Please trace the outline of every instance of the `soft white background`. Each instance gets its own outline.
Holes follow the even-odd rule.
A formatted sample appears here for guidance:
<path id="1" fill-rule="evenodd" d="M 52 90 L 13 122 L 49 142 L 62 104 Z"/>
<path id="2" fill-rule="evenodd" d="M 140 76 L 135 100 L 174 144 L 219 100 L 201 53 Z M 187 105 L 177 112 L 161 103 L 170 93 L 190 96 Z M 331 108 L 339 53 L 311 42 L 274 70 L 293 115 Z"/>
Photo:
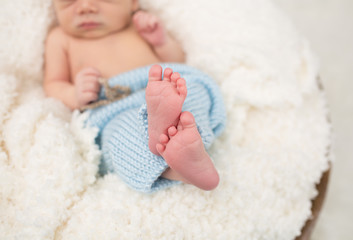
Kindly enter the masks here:
<path id="1" fill-rule="evenodd" d="M 352 183 L 353 177 L 349 174 L 352 170 L 352 149 L 350 145 L 352 141 L 353 105 L 351 94 L 353 88 L 350 79 L 353 75 L 353 71 L 350 67 L 352 61 L 353 47 L 352 27 L 353 23 L 353 0 L 276 0 L 292 18 L 297 28 L 312 42 L 312 47 L 321 60 L 321 75 L 326 87 L 333 120 L 335 136 L 335 144 L 334 148 L 336 159 L 332 172 L 332 176 L 326 203 L 319 222 L 314 234 L 313 240 L 347 240 L 352 239 L 351 221 L 352 215 Z M 62 181 L 54 195 L 43 191 L 33 184 L 23 195 L 33 194 L 31 190 L 42 197 L 31 199 L 40 203 L 47 203 L 49 207 L 53 196 L 59 199 L 65 194 L 74 194 L 78 189 L 88 185 L 89 180 L 82 179 L 72 188 L 64 188 L 66 182 Z M 34 205 L 26 209 L 33 202 L 27 201 L 21 205 L 27 211 L 21 211 L 22 220 L 23 224 L 37 217 L 30 212 L 38 213 L 41 209 L 35 207 L 44 205 Z M 95 205 L 86 211 L 85 201 L 79 207 L 77 217 L 84 216 L 87 212 L 95 216 Z M 55 226 L 56 222 L 49 221 L 44 225 L 38 227 L 42 233 L 51 230 L 50 226 Z M 34 169 L 42 167 L 44 169 L 46 158 L 39 158 L 39 161 L 31 163 Z M 50 117 L 40 125 L 54 130 Z M 27 178 L 19 179 L 18 183 L 36 176 L 40 173 L 32 172 Z M 27 65 L 26 60 L 33 59 L 29 56 L 22 61 L 18 59 L 20 63 L 16 66 Z M 49 217 L 56 212 L 44 207 Z M 68 165 L 59 169 L 63 171 L 77 165 Z M 24 12 L 19 11 L 15 14 L 29 18 Z M 38 39 L 38 35 L 33 35 L 28 42 L 33 43 L 32 39 Z M 78 178 L 83 176 L 82 170 L 78 167 Z M 63 208 L 66 202 L 58 200 L 58 204 Z M 0 2 L 16 2 L 12 0 L 0 0 Z M 37 63 L 28 66 L 37 65 L 39 70 L 41 65 Z M 90 199 L 91 195 L 87 194 L 85 200 Z M 25 109 L 33 110 L 27 104 Z M 56 131 L 51 131 L 51 136 L 55 135 Z M 41 149 L 39 141 L 36 149 Z M 34 16 L 40 13 L 27 13 Z M 57 120 L 54 126 L 60 126 Z M 64 179 L 71 180 L 71 175 Z M 22 123 L 23 129 L 28 125 Z M 17 45 L 15 40 L 11 45 Z M 81 159 L 75 156 L 71 159 Z M 34 184 L 42 183 L 38 180 Z M 24 20 L 23 27 L 27 26 Z M 38 113 L 33 119 L 40 116 Z M 46 114 L 49 110 L 43 110 Z M 24 159 L 24 163 L 30 159 Z M 40 220 L 50 219 L 47 217 Z M 59 216 L 56 220 L 61 221 Z M 39 108 L 37 112 L 43 111 Z M 20 117 L 22 112 L 18 111 Z M 65 133 L 69 131 L 66 127 Z M 20 31 L 18 36 L 22 36 Z M 14 145 L 18 144 L 14 140 Z M 106 224 L 101 221 L 101 225 Z M 34 48 L 39 47 L 35 44 Z M 107 196 L 103 194 L 98 196 Z M 101 200 L 105 201 L 106 197 Z M 48 104 L 44 106 L 52 106 Z M 72 141 L 79 140 L 84 137 Z M 67 139 L 63 137 L 59 139 Z"/>
<path id="2" fill-rule="evenodd" d="M 287 12 L 299 30 L 311 43 L 312 48 L 320 59 L 321 65 L 321 77 L 325 86 L 330 108 L 334 131 L 334 152 L 336 157 L 332 171 L 327 198 L 322 212 L 312 238 L 314 240 L 346 240 L 353 239 L 353 173 L 353 83 L 353 0 L 275 0 L 284 11 Z"/>

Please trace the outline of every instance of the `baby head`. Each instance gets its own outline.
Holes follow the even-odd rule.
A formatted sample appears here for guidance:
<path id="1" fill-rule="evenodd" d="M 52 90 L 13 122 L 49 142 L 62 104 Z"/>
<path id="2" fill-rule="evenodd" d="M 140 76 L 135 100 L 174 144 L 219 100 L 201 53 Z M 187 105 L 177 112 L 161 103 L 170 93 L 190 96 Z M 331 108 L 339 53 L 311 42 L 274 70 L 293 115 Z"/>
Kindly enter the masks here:
<path id="1" fill-rule="evenodd" d="M 84 38 L 99 38 L 124 29 L 130 24 L 133 12 L 139 9 L 138 0 L 54 0 L 54 6 L 56 14 L 60 27 L 68 34 L 75 37 Z"/>

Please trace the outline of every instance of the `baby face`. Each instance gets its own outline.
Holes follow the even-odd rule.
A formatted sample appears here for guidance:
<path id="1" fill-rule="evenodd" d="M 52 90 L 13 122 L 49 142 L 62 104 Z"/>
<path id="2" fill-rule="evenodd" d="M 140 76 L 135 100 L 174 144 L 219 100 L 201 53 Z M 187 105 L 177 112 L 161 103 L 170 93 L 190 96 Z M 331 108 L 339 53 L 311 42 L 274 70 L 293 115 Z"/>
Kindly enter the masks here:
<path id="1" fill-rule="evenodd" d="M 132 17 L 132 13 L 138 9 L 138 4 L 137 0 L 54 0 L 54 5 L 57 17 L 60 25 L 66 33 L 75 37 L 84 38 L 100 38 L 123 29 L 129 25 Z"/>

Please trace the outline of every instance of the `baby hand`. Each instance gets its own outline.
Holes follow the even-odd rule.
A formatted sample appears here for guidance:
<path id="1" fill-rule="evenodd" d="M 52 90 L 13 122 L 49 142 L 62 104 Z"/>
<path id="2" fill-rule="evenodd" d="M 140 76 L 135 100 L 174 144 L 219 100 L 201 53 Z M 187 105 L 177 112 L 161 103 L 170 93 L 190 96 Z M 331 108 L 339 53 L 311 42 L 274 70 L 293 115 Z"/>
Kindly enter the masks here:
<path id="1" fill-rule="evenodd" d="M 159 46 L 164 44 L 166 39 L 166 36 L 165 31 L 159 19 L 155 16 L 146 12 L 142 11 L 139 11 L 134 14 L 133 18 L 133 22 L 136 28 L 139 33 L 147 42 L 153 46 Z"/>
<path id="2" fill-rule="evenodd" d="M 76 76 L 75 81 L 75 93 L 76 97 L 79 107 L 85 106 L 86 105 L 91 102 L 96 101 L 98 98 L 98 94 L 100 90 L 100 85 L 98 80 L 101 75 L 99 71 L 93 68 L 85 68 L 79 72 Z"/>

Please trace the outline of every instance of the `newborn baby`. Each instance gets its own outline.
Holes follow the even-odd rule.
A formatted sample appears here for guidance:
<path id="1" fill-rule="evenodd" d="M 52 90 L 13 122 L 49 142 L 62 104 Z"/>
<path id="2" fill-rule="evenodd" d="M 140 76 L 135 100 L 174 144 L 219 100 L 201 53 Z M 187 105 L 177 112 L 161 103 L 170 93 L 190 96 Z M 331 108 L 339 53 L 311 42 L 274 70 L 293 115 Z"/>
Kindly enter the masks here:
<path id="1" fill-rule="evenodd" d="M 49 33 L 46 44 L 44 89 L 47 95 L 60 100 L 71 109 L 77 109 L 99 99 L 100 87 L 99 78 L 109 78 L 136 68 L 161 62 L 184 62 L 184 54 L 181 47 L 166 31 L 159 20 L 154 16 L 146 12 L 139 10 L 138 0 L 54 0 L 54 6 L 59 25 Z M 145 95 L 148 117 L 148 148 L 155 155 L 162 156 L 168 165 L 161 175 L 162 178 L 190 183 L 204 190 L 212 190 L 218 185 L 219 176 L 209 156 L 206 151 L 192 113 L 186 111 L 182 112 L 182 108 L 187 95 L 186 81 L 169 67 L 164 70 L 158 65 L 154 65 L 149 69 L 148 80 Z"/>

